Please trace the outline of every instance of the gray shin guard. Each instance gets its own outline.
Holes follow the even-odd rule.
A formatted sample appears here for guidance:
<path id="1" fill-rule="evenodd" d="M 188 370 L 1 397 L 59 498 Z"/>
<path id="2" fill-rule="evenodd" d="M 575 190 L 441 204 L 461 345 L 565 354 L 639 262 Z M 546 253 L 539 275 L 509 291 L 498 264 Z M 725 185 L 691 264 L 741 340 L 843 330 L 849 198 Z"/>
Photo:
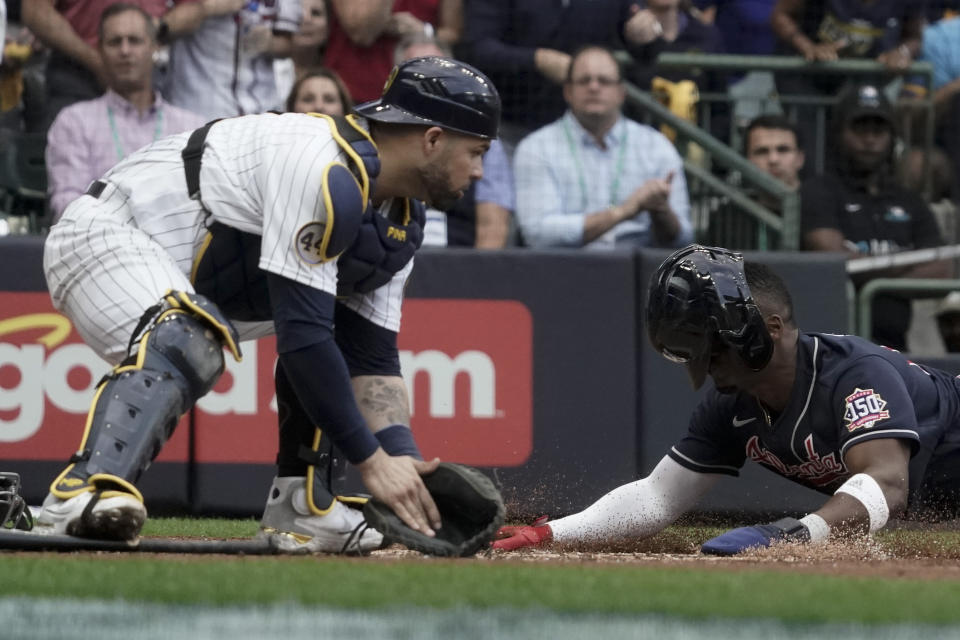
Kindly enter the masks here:
<path id="1" fill-rule="evenodd" d="M 98 387 L 78 453 L 73 456 L 71 463 L 52 484 L 51 492 L 62 500 L 84 492 L 107 488 L 123 490 L 140 496 L 133 485 L 148 467 L 171 435 L 179 420 L 197 400 L 210 390 L 224 370 L 223 340 L 208 322 L 194 315 L 189 308 L 167 308 L 161 312 L 154 324 L 141 338 L 135 355 L 109 373 Z"/>

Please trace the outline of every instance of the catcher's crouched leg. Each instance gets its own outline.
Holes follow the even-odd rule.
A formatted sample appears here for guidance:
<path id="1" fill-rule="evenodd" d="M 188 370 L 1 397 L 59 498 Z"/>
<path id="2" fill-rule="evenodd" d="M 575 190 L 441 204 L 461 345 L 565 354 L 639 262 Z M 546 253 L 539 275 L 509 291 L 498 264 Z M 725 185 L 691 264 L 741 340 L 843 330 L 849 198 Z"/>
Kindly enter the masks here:
<path id="1" fill-rule="evenodd" d="M 131 341 L 130 356 L 107 375 L 98 385 L 78 452 L 72 457 L 68 466 L 55 480 L 36 520 L 37 529 L 43 533 L 64 534 L 103 539 L 133 540 L 137 537 L 147 515 L 142 496 L 134 485 L 170 437 L 180 418 L 196 401 L 210 390 L 224 369 L 223 345 L 227 344 L 239 359 L 235 332 L 216 307 L 201 297 L 180 292 L 170 292 L 161 303 L 146 312 Z"/>
<path id="2" fill-rule="evenodd" d="M 258 536 L 268 538 L 276 548 L 291 553 L 327 552 L 332 553 L 359 553 L 378 548 L 382 540 L 380 534 L 367 527 L 360 510 L 348 506 L 347 498 L 334 498 L 334 451 L 331 439 L 311 421 L 299 400 L 281 362 L 277 364 L 275 380 L 279 428 L 278 474 L 270 489 Z"/>
<path id="3" fill-rule="evenodd" d="M 332 441 L 316 428 L 312 448 L 302 448 L 300 455 L 303 460 L 310 463 L 305 476 L 278 476 L 273 480 L 261 522 L 259 537 L 269 537 L 280 550 L 292 553 L 326 552 L 331 553 L 361 553 L 381 548 L 383 539 L 382 534 L 367 526 L 361 509 L 367 498 L 334 496 L 330 489 L 333 461 Z"/>
<path id="4" fill-rule="evenodd" d="M 369 500 L 363 509 L 368 523 L 382 533 L 385 544 L 399 543 L 411 549 L 431 555 L 447 557 L 470 556 L 488 547 L 505 519 L 505 509 L 501 495 L 491 480 L 477 470 L 467 466 L 451 463 L 441 463 L 433 473 L 421 476 L 440 513 L 443 524 L 434 537 L 430 537 L 408 527 L 386 504 L 374 499 Z"/>

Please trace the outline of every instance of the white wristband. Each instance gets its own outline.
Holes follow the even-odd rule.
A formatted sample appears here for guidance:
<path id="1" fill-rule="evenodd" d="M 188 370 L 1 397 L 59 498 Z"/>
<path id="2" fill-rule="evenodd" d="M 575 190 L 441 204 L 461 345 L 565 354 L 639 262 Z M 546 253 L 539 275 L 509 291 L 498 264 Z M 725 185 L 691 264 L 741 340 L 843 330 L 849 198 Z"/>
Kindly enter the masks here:
<path id="1" fill-rule="evenodd" d="M 860 502 L 865 508 L 869 516 L 869 529 L 871 533 L 883 527 L 889 519 L 889 508 L 882 490 L 877 482 L 868 474 L 860 473 L 853 476 L 834 493 L 846 493 Z"/>
<path id="2" fill-rule="evenodd" d="M 811 513 L 798 520 L 809 529 L 811 543 L 818 543 L 826 541 L 829 537 L 830 533 L 830 528 L 826 521 L 818 515 Z"/>

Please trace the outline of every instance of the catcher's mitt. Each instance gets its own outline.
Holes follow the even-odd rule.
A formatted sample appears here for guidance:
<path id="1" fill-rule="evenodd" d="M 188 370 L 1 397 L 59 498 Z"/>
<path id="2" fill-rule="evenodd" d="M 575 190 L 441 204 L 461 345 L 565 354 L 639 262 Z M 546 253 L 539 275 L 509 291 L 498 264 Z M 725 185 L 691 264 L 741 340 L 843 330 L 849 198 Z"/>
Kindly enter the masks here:
<path id="1" fill-rule="evenodd" d="M 431 555 L 445 557 L 470 556 L 487 547 L 504 521 L 505 509 L 500 493 L 489 479 L 477 470 L 463 465 L 443 462 L 433 473 L 421 477 L 436 504 L 441 516 L 442 526 L 436 533 L 436 537 L 430 537 L 410 528 L 385 504 L 373 498 L 364 505 L 363 512 L 367 523 L 383 535 L 385 544 L 399 543 L 410 549 Z"/>

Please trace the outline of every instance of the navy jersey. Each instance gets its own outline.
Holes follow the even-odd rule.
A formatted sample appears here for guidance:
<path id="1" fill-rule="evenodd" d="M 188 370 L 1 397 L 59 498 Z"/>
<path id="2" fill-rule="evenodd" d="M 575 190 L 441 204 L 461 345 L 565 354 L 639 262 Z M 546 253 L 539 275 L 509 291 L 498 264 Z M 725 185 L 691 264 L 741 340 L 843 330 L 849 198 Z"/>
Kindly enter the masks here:
<path id="1" fill-rule="evenodd" d="M 923 20 L 926 9 L 924 3 L 920 0 L 806 0 L 800 26 L 803 32 L 814 41 L 834 43 L 843 40 L 848 44 L 839 52 L 842 57 L 874 57 L 897 46 L 902 39 L 904 23 L 910 19 Z"/>
<path id="2" fill-rule="evenodd" d="M 851 476 L 844 463 L 844 455 L 853 445 L 877 438 L 899 438 L 911 443 L 910 481 L 912 498 L 932 463 L 941 455 L 948 456 L 960 448 L 960 383 L 949 374 L 912 363 L 903 354 L 876 345 L 858 337 L 800 332 L 796 376 L 788 406 L 774 419 L 754 396 L 745 393 L 721 394 L 712 389 L 693 414 L 687 435 L 668 453 L 674 460 L 692 471 L 736 475 L 748 458 L 793 481 L 825 493 L 832 493 Z"/>
<path id="3" fill-rule="evenodd" d="M 938 246 L 944 244 L 940 229 L 933 213 L 919 194 L 891 184 L 876 194 L 869 193 L 865 187 L 854 184 L 852 179 L 841 172 L 834 174 L 813 177 L 805 181 L 801 187 L 801 226 L 804 233 L 820 228 L 839 229 L 846 240 L 855 243 L 859 252 L 871 255 L 884 255 L 906 250 Z"/>

